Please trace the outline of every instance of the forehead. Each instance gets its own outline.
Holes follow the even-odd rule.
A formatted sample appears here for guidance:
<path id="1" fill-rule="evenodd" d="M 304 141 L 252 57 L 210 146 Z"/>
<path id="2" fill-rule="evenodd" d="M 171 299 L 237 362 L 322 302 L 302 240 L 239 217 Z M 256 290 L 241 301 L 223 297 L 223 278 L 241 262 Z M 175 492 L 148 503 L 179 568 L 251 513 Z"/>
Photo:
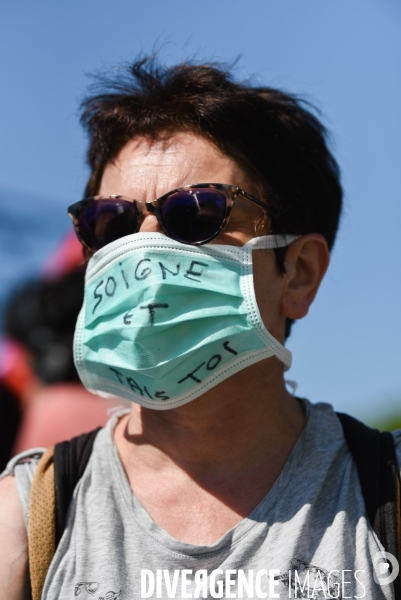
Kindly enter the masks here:
<path id="1" fill-rule="evenodd" d="M 232 158 L 226 156 L 209 141 L 197 134 L 188 132 L 183 132 L 176 134 L 165 140 L 156 141 L 145 137 L 138 137 L 128 142 L 122 149 L 114 161 L 106 166 L 102 179 L 99 193 L 103 195 L 112 194 L 121 194 L 144 200 L 150 200 L 160 196 L 170 190 L 183 185 L 206 182 L 213 183 L 227 183 L 234 184 L 252 193 L 252 185 L 236 162 Z"/>

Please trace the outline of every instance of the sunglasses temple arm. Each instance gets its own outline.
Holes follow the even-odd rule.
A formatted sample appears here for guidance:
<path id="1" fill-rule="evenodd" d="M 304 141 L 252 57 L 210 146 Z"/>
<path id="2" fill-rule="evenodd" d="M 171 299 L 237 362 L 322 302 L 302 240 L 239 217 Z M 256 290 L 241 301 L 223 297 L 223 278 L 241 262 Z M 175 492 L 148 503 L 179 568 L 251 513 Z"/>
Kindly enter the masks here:
<path id="1" fill-rule="evenodd" d="M 249 201 L 264 209 L 266 211 L 268 211 L 268 206 L 263 202 L 257 198 L 240 189 L 239 188 L 238 193 L 240 195 Z"/>

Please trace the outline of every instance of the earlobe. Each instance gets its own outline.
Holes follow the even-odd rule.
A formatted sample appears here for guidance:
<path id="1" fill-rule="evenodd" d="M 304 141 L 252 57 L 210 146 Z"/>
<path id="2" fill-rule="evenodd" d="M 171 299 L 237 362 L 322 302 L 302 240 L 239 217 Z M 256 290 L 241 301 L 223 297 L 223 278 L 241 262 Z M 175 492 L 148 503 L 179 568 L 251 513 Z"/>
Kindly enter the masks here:
<path id="1" fill-rule="evenodd" d="M 306 316 L 319 288 L 321 282 L 329 264 L 330 256 L 328 246 L 324 237 L 320 234 L 313 233 L 301 237 L 291 244 L 288 248 L 285 261 L 286 273 L 284 274 L 285 284 L 282 298 L 281 309 L 284 316 L 290 319 L 299 319 Z"/>

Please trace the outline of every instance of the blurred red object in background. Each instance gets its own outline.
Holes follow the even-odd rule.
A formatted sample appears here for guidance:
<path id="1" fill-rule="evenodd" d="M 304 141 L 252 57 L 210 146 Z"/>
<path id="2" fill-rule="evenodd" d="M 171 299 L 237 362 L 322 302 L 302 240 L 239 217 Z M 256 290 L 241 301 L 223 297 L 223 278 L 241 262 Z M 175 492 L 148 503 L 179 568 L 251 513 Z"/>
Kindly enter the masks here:
<path id="1" fill-rule="evenodd" d="M 11 296 L 5 311 L 5 323 L 6 337 L 0 340 L 0 382 L 3 387 L 3 405 L 12 403 L 20 417 L 8 442 L 8 450 L 4 449 L 0 469 L 5 466 L 4 460 L 21 451 L 34 447 L 47 447 L 105 424 L 109 417 L 109 410 L 119 406 L 126 406 L 125 401 L 118 398 L 108 400 L 94 395 L 86 390 L 79 381 L 73 362 L 72 342 L 76 320 L 83 301 L 85 264 L 82 247 L 72 230 L 62 241 L 42 267 L 40 276 L 34 280 L 26 283 Z M 11 424 L 5 422 L 0 424 L 6 433 Z"/>
<path id="2" fill-rule="evenodd" d="M 120 405 L 122 409 L 128 405 L 121 399 L 109 400 L 90 393 L 79 383 L 59 383 L 46 386 L 36 392 L 24 408 L 22 421 L 12 451 L 13 455 L 33 447 L 49 447 L 100 426 L 104 426 L 112 412 Z"/>
<path id="3" fill-rule="evenodd" d="M 0 339 L 0 379 L 18 398 L 21 405 L 38 389 L 42 386 L 41 382 L 30 366 L 29 355 L 22 345 L 15 340 L 4 337 Z"/>
<path id="4" fill-rule="evenodd" d="M 63 239 L 59 245 L 51 255 L 44 263 L 41 269 L 41 276 L 46 279 L 57 279 L 70 272 L 84 263 L 84 259 L 83 248 L 74 231 L 70 231 Z"/>

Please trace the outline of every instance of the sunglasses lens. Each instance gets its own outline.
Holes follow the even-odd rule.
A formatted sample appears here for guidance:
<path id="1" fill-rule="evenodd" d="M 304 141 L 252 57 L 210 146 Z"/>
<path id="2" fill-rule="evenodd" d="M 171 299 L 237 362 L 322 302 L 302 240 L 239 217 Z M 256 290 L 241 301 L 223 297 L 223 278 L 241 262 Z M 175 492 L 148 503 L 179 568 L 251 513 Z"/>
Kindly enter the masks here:
<path id="1" fill-rule="evenodd" d="M 84 242 L 91 250 L 95 251 L 115 240 L 128 235 L 134 233 L 138 230 L 138 210 L 135 204 L 131 202 L 123 200 L 100 199 L 91 201 L 82 208 L 79 214 L 78 223 L 79 234 Z"/>
<path id="2" fill-rule="evenodd" d="M 225 193 L 212 188 L 194 188 L 189 190 L 182 190 L 172 194 L 163 200 L 160 207 L 161 220 L 166 231 L 172 238 L 183 243 L 191 244 L 203 242 L 211 238 L 218 233 L 225 219 L 227 203 Z"/>

